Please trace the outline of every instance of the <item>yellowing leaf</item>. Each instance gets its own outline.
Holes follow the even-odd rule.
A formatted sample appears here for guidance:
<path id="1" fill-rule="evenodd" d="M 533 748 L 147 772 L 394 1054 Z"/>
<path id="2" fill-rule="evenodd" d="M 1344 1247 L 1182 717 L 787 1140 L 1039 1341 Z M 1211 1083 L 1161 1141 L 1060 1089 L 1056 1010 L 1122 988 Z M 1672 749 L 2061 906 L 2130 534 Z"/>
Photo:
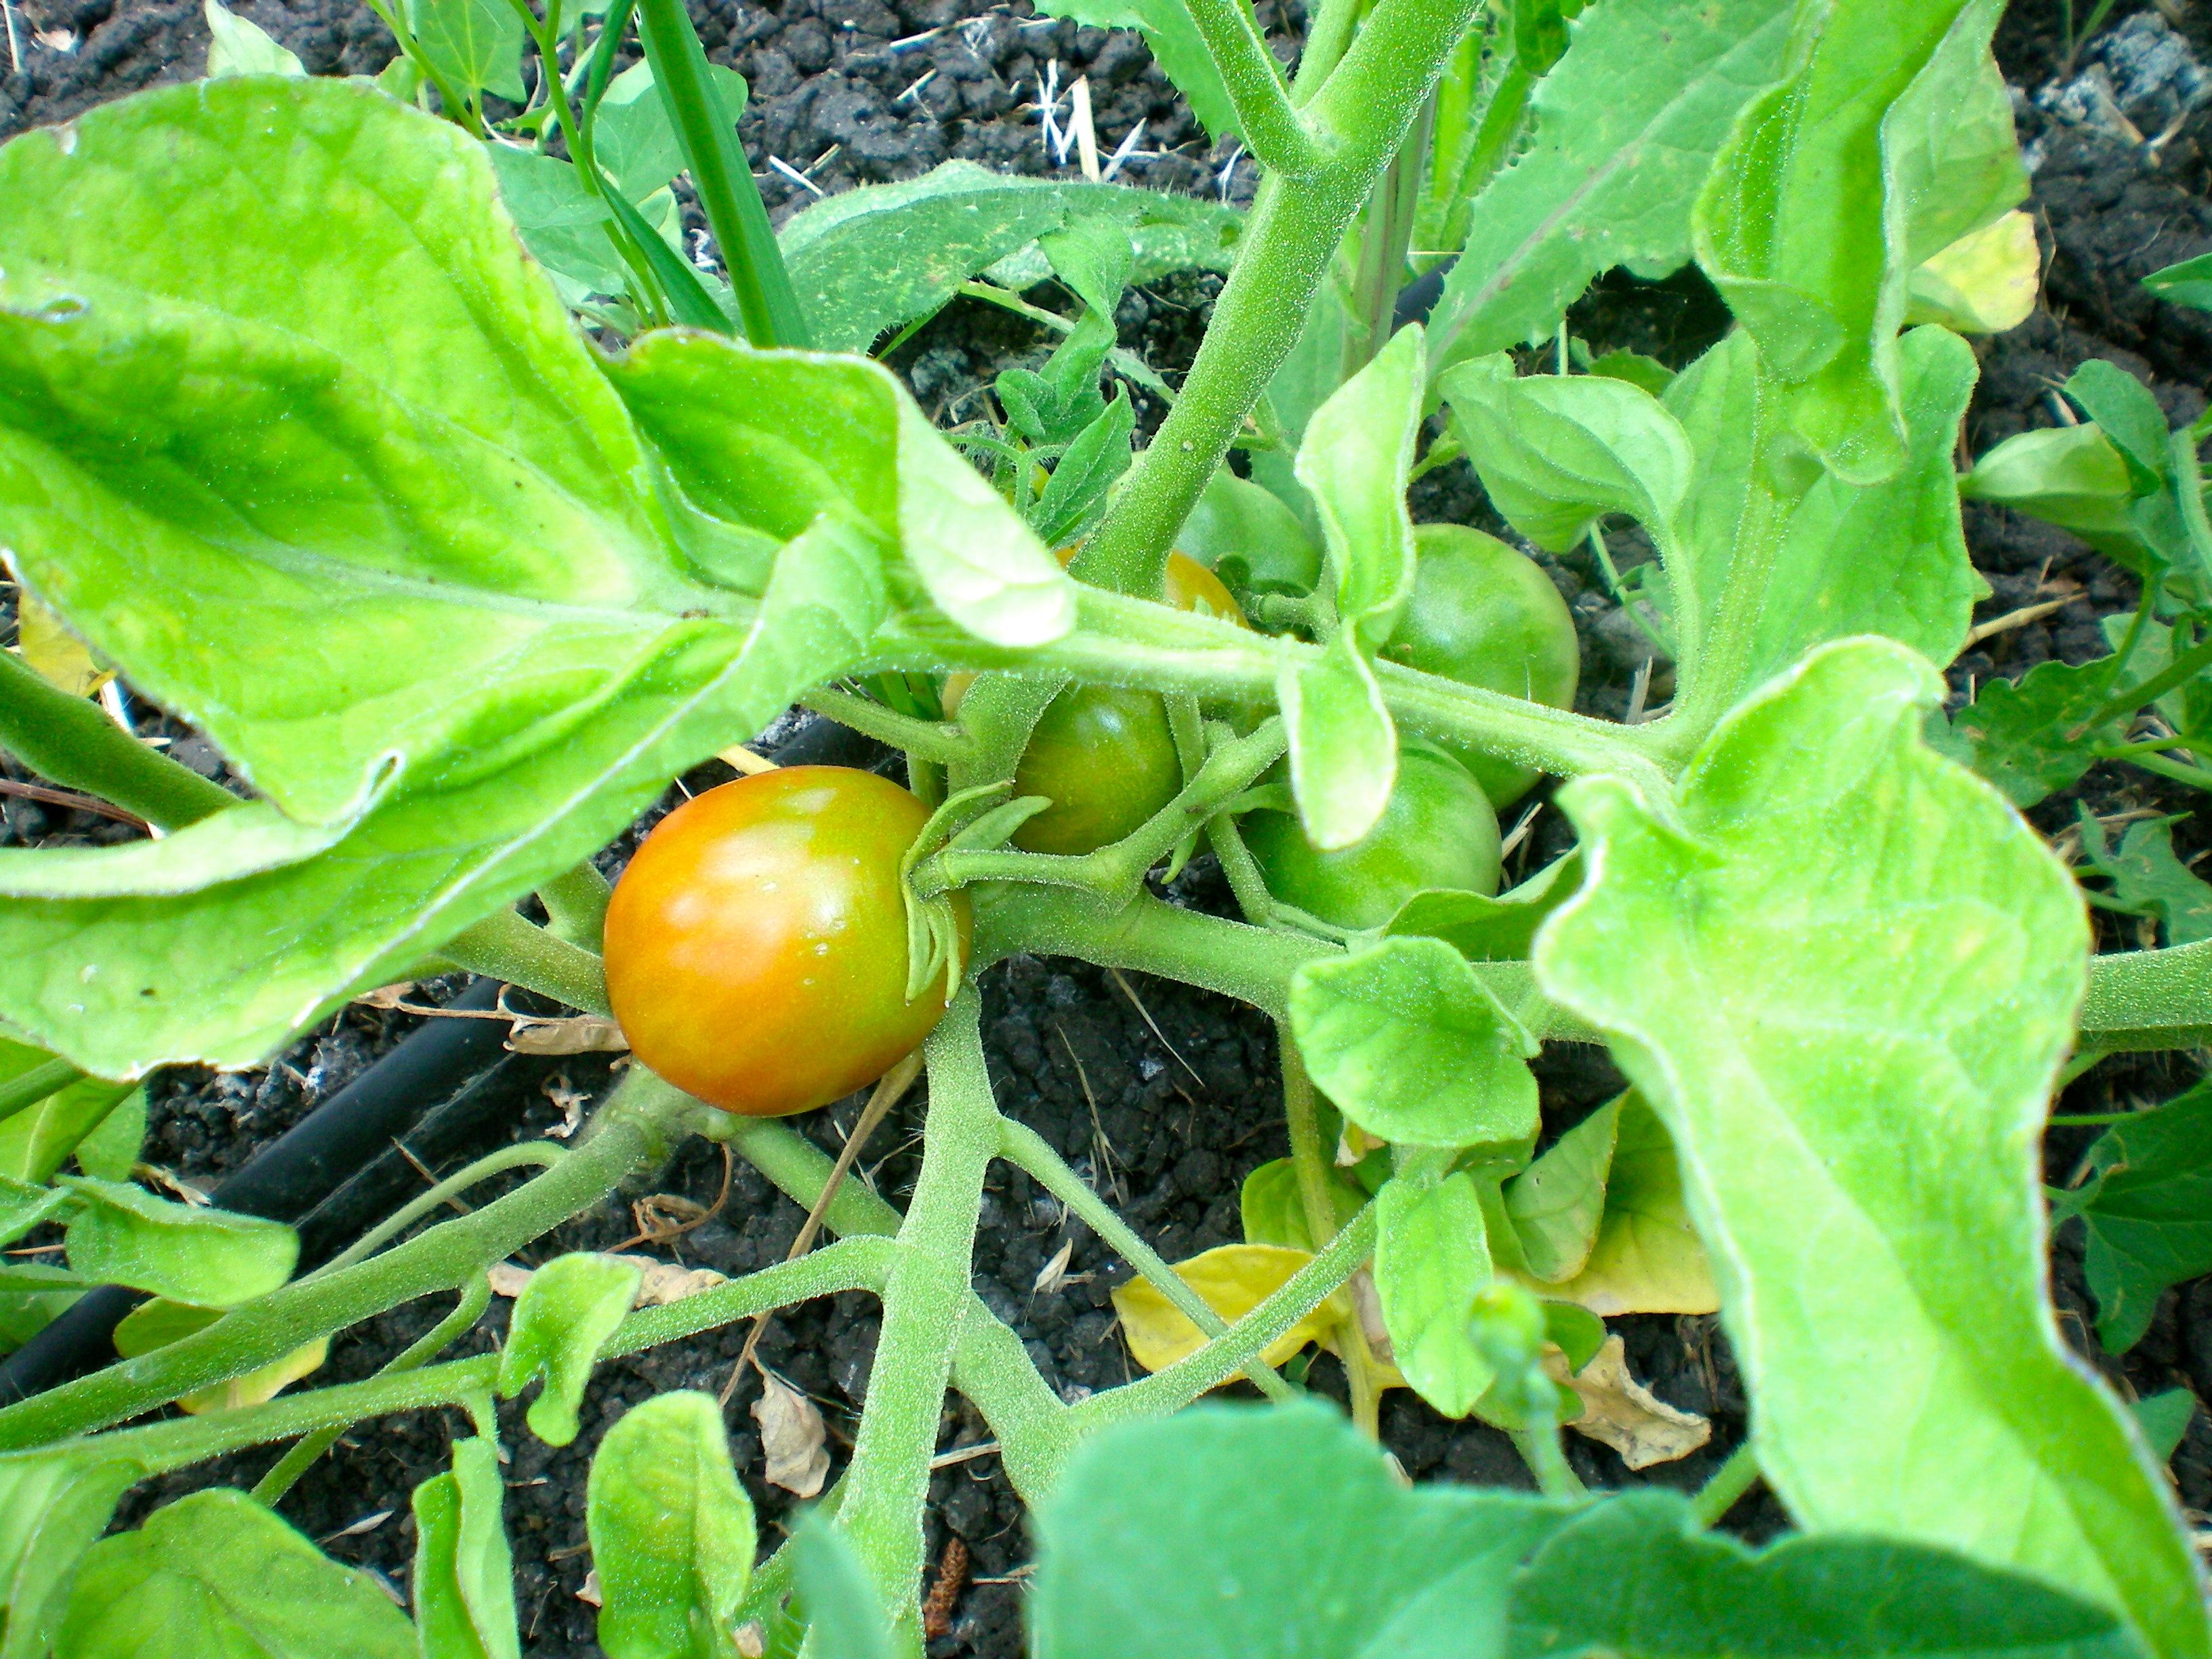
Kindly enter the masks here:
<path id="1" fill-rule="evenodd" d="M 1224 1321 L 1232 1322 L 1266 1299 L 1313 1258 L 1305 1251 L 1274 1245 L 1240 1244 L 1222 1246 L 1176 1265 L 1175 1272 Z M 1158 1371 L 1197 1351 L 1207 1340 L 1194 1323 L 1149 1284 L 1139 1279 L 1111 1292 L 1132 1354 L 1147 1370 Z M 1317 1341 L 1343 1313 L 1334 1297 L 1268 1346 L 1261 1356 L 1270 1365 L 1280 1365 L 1307 1343 Z"/>
<path id="2" fill-rule="evenodd" d="M 1632 1091 L 1620 1101 L 1615 1145 L 1597 1237 L 1579 1273 L 1561 1283 L 1530 1285 L 1543 1294 L 1575 1302 L 1602 1317 L 1633 1313 L 1709 1313 L 1718 1310 L 1718 1297 L 1706 1255 L 1688 1216 L 1675 1151 L 1661 1121 Z"/>
<path id="3" fill-rule="evenodd" d="M 291 1384 L 319 1370 L 327 1359 L 328 1339 L 321 1337 L 260 1369 L 181 1398 L 176 1402 L 188 1413 L 203 1414 L 264 1403 Z M 155 1297 L 127 1316 L 117 1327 L 112 1339 L 118 1353 L 127 1358 L 138 1357 L 202 1330 L 222 1317 L 225 1310 Z"/>
<path id="4" fill-rule="evenodd" d="M 27 591 L 18 591 L 19 643 L 25 662 L 49 683 L 73 696 L 89 696 L 112 677 L 112 672 L 101 669 L 87 647 L 64 626 L 54 612 Z"/>
<path id="5" fill-rule="evenodd" d="M 2030 214 L 2016 210 L 1945 247 L 1914 270 L 1908 283 L 1907 324 L 1936 323 L 1961 333 L 1996 333 L 2017 326 L 2033 312 L 2039 293 L 2041 258 Z"/>
<path id="6" fill-rule="evenodd" d="M 1545 1356 L 1546 1368 L 1553 1377 L 1574 1390 L 1582 1401 L 1583 1413 L 1568 1426 L 1615 1449 L 1631 1470 L 1682 1458 L 1705 1444 L 1711 1437 L 1710 1423 L 1702 1416 L 1683 1411 L 1658 1399 L 1631 1376 L 1626 1364 L 1624 1340 L 1618 1334 L 1608 1336 L 1597 1353 L 1580 1372 L 1570 1374 L 1565 1355 L 1554 1348 Z"/>

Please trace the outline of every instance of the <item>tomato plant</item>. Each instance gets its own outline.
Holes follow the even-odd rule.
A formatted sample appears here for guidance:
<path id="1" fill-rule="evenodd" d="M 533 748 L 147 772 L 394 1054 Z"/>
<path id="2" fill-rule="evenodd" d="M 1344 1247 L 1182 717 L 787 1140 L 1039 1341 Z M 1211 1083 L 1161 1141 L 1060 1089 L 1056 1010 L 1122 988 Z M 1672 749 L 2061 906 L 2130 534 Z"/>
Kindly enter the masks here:
<path id="1" fill-rule="evenodd" d="M 118 843 L 0 850 L 0 1211 L 11 1317 L 105 1286 L 161 1298 L 120 1332 L 134 1357 L 0 1407 L 0 1645 L 13 1655 L 517 1653 L 501 1434 L 569 1456 L 603 1358 L 679 1345 L 814 1297 L 874 1298 L 870 1382 L 832 1492 L 764 1557 L 720 1399 L 683 1388 L 630 1408 L 598 1441 L 583 1506 L 611 1654 L 920 1655 L 933 1474 L 956 1392 L 1036 1521 L 1030 1631 L 1045 1654 L 2212 1654 L 2199 1556 L 2165 1469 L 2177 1402 L 2124 1400 L 2069 1346 L 2051 1298 L 2050 1230 L 2078 1226 L 2106 1353 L 2136 1345 L 2165 1291 L 2212 1267 L 2203 1091 L 2090 1124 L 2050 1116 L 2063 1079 L 2114 1054 L 2192 1051 L 2212 1039 L 2212 901 L 2160 814 L 2075 822 L 2063 856 L 2021 812 L 2106 763 L 2183 790 L 2211 788 L 2212 546 L 2199 445 L 2130 374 L 2093 362 L 2064 385 L 2069 438 L 2011 440 L 1957 475 L 1979 331 L 2016 320 L 2039 270 L 1991 0 L 1321 0 L 1289 70 L 1241 0 L 1148 5 L 1140 26 L 1204 122 L 1262 170 L 1251 211 L 1095 180 L 1000 176 L 964 163 L 811 205 L 772 232 L 734 125 L 744 99 L 672 0 L 592 12 L 427 0 L 390 15 L 404 59 L 376 83 L 315 79 L 234 17 L 205 82 L 146 91 L 0 149 L 0 515 L 26 650 L 0 657 L 0 738 L 45 793 L 97 802 Z M 465 1164 L 307 1273 L 289 1225 L 156 1195 L 133 1154 L 150 1070 L 260 1066 L 354 998 L 465 969 L 553 1000 L 632 1059 L 591 1118 Z M 1285 1151 L 1218 1202 L 1244 1237 L 1175 1265 L 994 1088 L 978 983 L 1000 963 L 1065 955 L 1240 998 L 1275 1025 Z M 657 1305 L 636 1261 L 582 1251 L 507 1261 L 652 1174 L 698 1134 L 808 1208 L 832 1242 Z M 1011 1164 L 1132 1269 L 1115 1301 L 1144 1376 L 1085 1395 L 1056 1389 L 974 1270 L 996 1164 Z M 2083 531 L 2137 597 L 2099 658 L 1981 678 L 1960 492 Z M 414 1489 L 406 1610 L 280 1518 L 283 1493 L 341 1435 L 404 1412 L 469 1427 Z M 1602 1441 L 1627 1468 L 1684 1456 L 1710 1428 L 1641 1388 L 1619 1317 L 1716 1317 L 1756 1425 L 1693 1494 L 1589 1487 L 1565 1436 Z M 768 772 L 678 806 L 609 888 L 599 861 L 679 778 L 802 704 L 903 753 L 908 789 L 858 773 Z M 1596 276 L 1696 267 L 1730 325 L 1682 368 L 1577 354 L 1567 313 Z M 941 432 L 878 355 L 958 297 L 1015 311 L 1051 337 Z M 886 1107 L 919 1041 L 927 1083 L 915 1180 L 879 1191 L 779 1115 L 869 1085 Z M 1578 712 L 1568 613 L 1523 546 L 1577 562 L 1663 658 L 1620 720 Z M 1376 1448 L 1392 1389 L 1502 1434 L 1523 1489 L 1403 1485 Z M 1192 264 L 1226 271 L 1195 358 L 1176 385 L 1119 342 L 1124 292 Z M 374 1376 L 293 1389 L 349 1329 L 438 1295 L 453 1307 Z M 219 751 L 249 799 L 146 744 L 86 695 L 107 673 Z M 109 1531 L 134 1485 L 289 1439 L 252 1494 L 215 1486 Z M 1549 1118 L 1536 1063 L 1558 1045 L 1602 1045 L 1629 1086 L 1593 1110 Z M 1518 544 L 1412 523 L 1408 489 L 1458 459 Z M 1528 877 L 1501 894 L 1496 812 L 1547 777 Z M 2100 1129 L 2069 1186 L 2046 1189 L 2036 1149 L 2050 1126 Z M 1761 1483 L 1789 1535 L 1753 1552 L 1716 1528 Z M 496 1273 L 515 1299 L 497 1352 L 471 1344 Z M 672 184 L 682 172 L 720 261 L 703 270 Z M 2160 274 L 2163 303 L 2212 294 L 2195 264 Z M 1240 1377 L 1266 1404 L 1177 1413 Z M 1155 880 L 1210 857 L 1228 890 Z"/>
<path id="2" fill-rule="evenodd" d="M 921 1044 L 950 1000 L 939 984 L 909 1000 L 907 922 L 899 865 L 929 816 L 925 805 L 886 779 L 848 768 L 794 767 L 743 778 L 690 799 L 654 828 L 617 883 L 605 915 L 605 956 L 609 1001 L 641 1062 L 702 1101 L 748 1116 L 779 1116 L 814 1109 L 869 1084 Z M 963 933 L 968 926 L 965 895 L 956 900 Z"/>

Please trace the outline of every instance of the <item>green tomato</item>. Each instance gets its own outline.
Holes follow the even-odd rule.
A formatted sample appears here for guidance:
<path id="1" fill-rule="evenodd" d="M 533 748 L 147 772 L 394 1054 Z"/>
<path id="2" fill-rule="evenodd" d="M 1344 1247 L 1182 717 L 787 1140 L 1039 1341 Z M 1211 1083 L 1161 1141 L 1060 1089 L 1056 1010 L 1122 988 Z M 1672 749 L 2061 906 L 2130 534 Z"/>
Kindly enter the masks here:
<path id="1" fill-rule="evenodd" d="M 1055 804 L 1024 823 L 1012 837 L 1013 846 L 1034 853 L 1079 856 L 1127 836 L 1172 800 L 1182 787 L 1181 766 L 1164 703 L 1156 692 L 1114 687 L 1073 686 L 1060 692 L 1040 717 L 1014 777 L 1014 794 L 1048 797 Z"/>
<path id="2" fill-rule="evenodd" d="M 1379 655 L 1449 679 L 1565 709 L 1573 705 L 1579 675 L 1580 651 L 1572 616 L 1551 580 L 1535 562 L 1492 536 L 1457 525 L 1422 525 L 1416 529 L 1418 560 L 1413 592 Z M 1494 807 L 1506 806 L 1524 794 L 1539 775 L 1533 769 L 1457 744 L 1451 750 L 1482 785 Z"/>
<path id="3" fill-rule="evenodd" d="M 1415 892 L 1437 888 L 1495 894 L 1500 873 L 1500 836 L 1496 814 L 1480 783 L 1453 756 L 1426 744 L 1409 739 L 1401 745 L 1397 782 L 1380 822 L 1369 836 L 1349 848 L 1326 854 L 1312 848 L 1293 815 L 1271 811 L 1254 812 L 1243 820 L 1243 836 L 1275 897 L 1334 925 L 1353 930 L 1380 927 Z"/>

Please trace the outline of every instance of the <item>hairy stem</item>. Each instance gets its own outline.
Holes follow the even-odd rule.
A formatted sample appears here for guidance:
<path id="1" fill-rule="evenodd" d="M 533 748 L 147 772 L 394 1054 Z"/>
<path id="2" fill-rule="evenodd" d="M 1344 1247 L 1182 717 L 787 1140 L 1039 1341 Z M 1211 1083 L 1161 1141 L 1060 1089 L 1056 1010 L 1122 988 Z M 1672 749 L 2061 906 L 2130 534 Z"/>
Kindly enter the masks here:
<path id="1" fill-rule="evenodd" d="M 1293 177 L 1305 177 L 1324 164 L 1326 153 L 1291 101 L 1280 72 L 1244 0 L 1190 0 L 1189 11 L 1231 100 L 1247 148 L 1267 169 Z"/>
<path id="2" fill-rule="evenodd" d="M 0 744 L 32 771 L 53 783 L 98 796 L 165 830 L 177 830 L 240 802 L 239 797 L 126 733 L 93 702 L 52 686 L 15 655 L 0 651 Z"/>
<path id="3" fill-rule="evenodd" d="M 1009 1118 L 1001 1121 L 1000 1155 L 1029 1174 L 1088 1224 L 1108 1246 L 1117 1252 L 1210 1340 L 1225 1336 L 1230 1327 L 1179 1274 L 1065 1163 L 1054 1149 L 1032 1129 Z M 1279 1401 L 1294 1398 L 1296 1394 L 1264 1360 L 1255 1360 L 1243 1373 L 1263 1394 Z"/>
<path id="4" fill-rule="evenodd" d="M 2142 1051 L 2191 1048 L 2212 1043 L 2212 940 L 2162 950 L 2117 952 L 2091 958 L 2088 994 L 2079 1022 L 2081 1048 L 2105 1052 Z"/>
<path id="5" fill-rule="evenodd" d="M 0 1122 L 43 1101 L 58 1091 L 82 1080 L 88 1075 L 65 1059 L 55 1058 L 43 1061 L 0 1085 Z"/>
<path id="6" fill-rule="evenodd" d="M 1754 1448 L 1748 1441 L 1737 1448 L 1692 1498 L 1691 1507 L 1692 1516 L 1699 1526 L 1710 1528 L 1717 1524 L 1762 1477 Z"/>
<path id="7" fill-rule="evenodd" d="M 1310 1238 L 1318 1242 L 1334 1238 L 1338 1226 L 1334 1199 L 1329 1189 L 1330 1149 L 1325 1146 L 1319 1121 L 1318 1099 L 1288 1027 L 1286 1021 L 1279 1024 L 1279 1056 L 1283 1081 L 1286 1124 L 1301 1203 Z M 1346 1373 L 1353 1421 L 1363 1432 L 1379 1438 L 1380 1387 L 1363 1326 L 1357 1314 L 1339 1322 L 1340 1355 Z"/>
<path id="8" fill-rule="evenodd" d="M 894 711 L 876 702 L 835 686 L 823 686 L 800 698 L 802 705 L 821 715 L 930 763 L 943 765 L 965 759 L 975 747 L 973 740 L 958 724 L 924 720 Z"/>
<path id="9" fill-rule="evenodd" d="M 899 1231 L 883 1297 L 883 1321 L 839 1520 L 868 1565 L 890 1618 L 895 1646 L 915 1655 L 921 1652 L 918 1595 L 926 1565 L 924 1515 L 939 1423 L 960 1327 L 970 1297 L 973 1249 L 985 1174 L 999 1145 L 1000 1125 L 980 1042 L 980 995 L 970 987 L 961 993 L 927 1042 L 930 1095 L 922 1163 L 908 1210 Z"/>
<path id="10" fill-rule="evenodd" d="M 481 1181 L 514 1168 L 533 1166 L 549 1169 L 561 1161 L 567 1149 L 543 1141 L 520 1143 L 496 1150 L 435 1184 L 387 1217 L 337 1257 L 307 1277 L 319 1278 L 340 1271 L 365 1258 L 428 1213 Z"/>
<path id="11" fill-rule="evenodd" d="M 602 947 L 605 920 L 611 895 L 611 885 L 588 859 L 538 890 L 538 896 L 548 912 L 547 933 L 562 942 L 596 954 Z"/>
<path id="12" fill-rule="evenodd" d="M 447 960 L 484 976 L 514 984 L 588 1013 L 611 1018 L 603 965 L 599 956 L 531 923 L 511 908 L 498 911 L 456 936 L 439 953 Z"/>
<path id="13" fill-rule="evenodd" d="M 233 1310 L 210 1327 L 173 1343 L 0 1410 L 0 1449 L 27 1446 L 90 1431 L 264 1366 L 307 1344 L 421 1296 L 453 1288 L 601 1199 L 627 1176 L 666 1156 L 670 1127 L 650 1092 L 636 1081 L 652 1075 L 635 1066 L 568 1155 L 555 1168 L 475 1212 L 442 1224 L 377 1256 L 325 1277 L 300 1280 Z M 310 1422 L 285 1434 L 320 1426 Z"/>

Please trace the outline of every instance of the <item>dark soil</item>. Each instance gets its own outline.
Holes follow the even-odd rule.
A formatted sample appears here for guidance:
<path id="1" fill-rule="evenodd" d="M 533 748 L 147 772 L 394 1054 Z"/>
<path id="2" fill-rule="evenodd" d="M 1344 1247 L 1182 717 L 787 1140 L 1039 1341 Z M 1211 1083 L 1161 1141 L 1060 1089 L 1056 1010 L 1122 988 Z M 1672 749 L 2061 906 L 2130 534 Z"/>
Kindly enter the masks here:
<path id="1" fill-rule="evenodd" d="M 1042 76 L 1089 75 L 1103 141 L 1147 123 L 1128 174 L 1153 187 L 1249 193 L 1249 163 L 1224 166 L 1135 40 L 968 0 L 787 0 L 779 9 L 693 0 L 709 53 L 747 75 L 755 97 L 741 129 L 778 216 L 811 198 L 766 163 L 775 155 L 828 191 L 917 173 L 951 155 L 1032 173 L 1051 169 L 1034 111 Z M 1017 959 L 987 976 L 985 1036 L 1000 1105 L 1059 1146 L 1170 1260 L 1237 1238 L 1237 1187 L 1251 1168 L 1285 1152 L 1273 1031 L 1249 1008 L 1185 987 L 1060 961 Z M 2175 420 L 2195 415 L 2212 380 L 2212 319 L 2153 301 L 2136 279 L 2211 246 L 2212 113 L 2185 120 L 2158 154 L 2061 126 L 2024 102 L 2021 132 L 2039 158 L 2033 207 L 2051 258 L 2045 308 L 2013 333 L 1982 343 L 1983 378 L 1968 422 L 1968 453 L 2055 419 L 2050 393 L 2085 357 L 2108 356 L 2149 382 Z M 509 1523 L 526 1652 L 550 1656 L 597 1653 L 584 1585 L 583 1476 L 600 1433 L 629 1406 L 671 1387 L 720 1388 L 744 1340 L 744 1326 L 601 1368 L 574 1447 L 550 1451 L 507 1414 Z M 1118 1384 L 1131 1374 L 1107 1293 L 1127 1272 L 1018 1170 L 997 1170 L 981 1219 L 975 1284 L 1066 1397 Z M 180 1067 L 157 1079 L 148 1161 L 203 1183 L 233 1169 L 395 1042 L 415 1017 L 356 1006 L 262 1070 L 225 1077 Z M 23 69 L 0 84 L 0 136 L 201 69 L 207 35 L 196 0 L 21 0 Z M 1979 621 L 2069 593 L 2061 611 L 1983 640 L 1954 666 L 1954 704 L 1990 678 L 2103 653 L 2098 618 L 2134 605 L 2135 580 L 2057 530 L 1972 506 L 1967 538 L 1993 592 Z M 283 1510 L 306 1533 L 404 1591 L 412 1547 L 409 1491 L 442 1467 L 461 1421 L 426 1416 L 362 1426 L 295 1486 Z M 932 1556 L 957 1534 L 970 1551 L 972 1578 L 934 1655 L 1018 1655 L 1025 1521 L 994 1458 L 951 1465 L 933 1481 Z M 1633 1372 L 1664 1399 L 1713 1418 L 1714 1443 L 1692 1459 L 1632 1474 L 1610 1451 L 1570 1435 L 1570 1457 L 1592 1482 L 1696 1486 L 1743 1436 L 1745 1401 L 1725 1341 L 1711 1317 L 1619 1319 Z M 2122 1363 L 2096 1352 L 2075 1238 L 2054 1248 L 2053 1285 L 2069 1337 L 2125 1390 L 2146 1395 L 2179 1383 L 2212 1399 L 2212 1280 L 2168 1294 L 2146 1340 Z M 771 1324 L 763 1359 L 822 1405 L 841 1467 L 866 1389 L 878 1315 L 859 1295 L 787 1310 Z M 958 420 L 997 371 L 1048 343 L 1020 319 L 966 301 L 949 308 L 894 358 L 932 414 Z M 1726 316 L 1693 272 L 1658 284 L 1609 278 L 1573 313 L 1572 329 L 1596 348 L 1630 347 L 1680 367 L 1715 338 Z M 1510 1443 L 1482 1425 L 1447 1422 L 1402 1390 L 1383 1409 L 1384 1440 L 1413 1477 L 1528 1486 Z M 781 1259 L 801 1215 L 741 1162 L 714 1218 L 665 1253 L 735 1276 Z M 1649 653 L 1591 564 L 1545 561 L 1583 627 L 1585 712 L 1624 715 Z M 374 15 L 350 0 L 256 0 L 239 7 L 321 73 L 374 73 L 392 53 Z M 562 1102 L 604 1091 L 610 1067 L 603 1056 L 515 1070 L 516 1108 L 489 1132 L 435 1149 L 427 1161 L 441 1175 L 503 1139 L 539 1135 L 562 1122 Z M 660 1191 L 714 1204 L 726 1176 L 720 1152 L 696 1142 L 652 1181 L 566 1225 L 526 1255 L 632 1244 L 635 1198 Z M 1173 376 L 1195 347 L 1217 281 L 1185 276 L 1131 295 L 1120 319 L 1124 340 Z M 2068 1090 L 2064 1109 L 2087 1113 L 2172 1096 L 2198 1075 L 2193 1055 L 2108 1060 Z M 2100 813 L 2194 808 L 2185 793 L 2146 774 L 2107 765 L 2033 815 L 2047 834 L 2064 829 L 2079 799 Z M 1539 1063 L 1547 1127 L 1556 1133 L 1622 1086 L 1601 1051 L 1557 1045 Z M 324 1382 L 367 1376 L 444 1311 L 441 1303 L 383 1315 L 336 1342 Z M 2007 19 L 1998 45 L 2009 78 L 2032 93 L 2060 67 L 2056 8 L 2042 4 Z M 0 845 L 114 840 L 136 832 L 90 817 L 11 799 L 0 805 Z M 914 1178 L 923 1103 L 913 1098 L 878 1133 L 860 1166 L 897 1203 Z M 736 1455 L 772 1544 L 793 1513 L 788 1494 L 763 1485 L 747 1385 L 729 1413 Z M 1416 516 L 1498 526 L 1462 464 L 1417 486 Z M 211 1480 L 250 1483 L 274 1458 L 261 1451 L 142 1489 L 122 1519 Z M 2200 1410 L 2174 1468 L 2185 1503 L 2212 1510 L 2212 1424 Z M 1546 807 L 1517 855 L 1516 875 L 1539 868 L 1569 842 L 1564 817 Z M 2063 1183 L 2094 1132 L 2062 1128 L 2050 1138 L 2049 1178 Z M 797 1122 L 833 1151 L 858 1113 L 855 1099 Z M 1178 885 L 1179 899 L 1226 912 L 1218 875 L 1202 864 Z M 948 1405 L 939 1444 L 951 1449 L 988 1439 L 974 1412 Z M 1763 1492 L 1740 1505 L 1731 1523 L 1756 1538 L 1784 1524 Z M 1075 1249 L 1063 1289 L 1036 1294 L 1037 1271 L 1072 1236 Z M 164 726 L 177 754 L 216 775 L 219 762 L 185 727 Z M 2212 64 L 2212 9 L 2198 5 L 2181 27 Z M 506 1316 L 498 1304 L 455 1352 L 493 1346 Z M 2100 915 L 2110 949 L 2156 942 Z M 2195 818 L 2176 828 L 2185 858 L 2212 843 Z M 1342 1376 L 1324 1356 L 1308 1382 L 1340 1397 Z M 1663 665 L 1643 686 L 1646 708 L 1668 695 Z M 716 762 L 685 779 L 694 791 L 729 775 Z M 1615 555 L 1628 564 L 1650 553 L 1622 534 Z M 617 869 L 643 824 L 602 860 Z"/>

